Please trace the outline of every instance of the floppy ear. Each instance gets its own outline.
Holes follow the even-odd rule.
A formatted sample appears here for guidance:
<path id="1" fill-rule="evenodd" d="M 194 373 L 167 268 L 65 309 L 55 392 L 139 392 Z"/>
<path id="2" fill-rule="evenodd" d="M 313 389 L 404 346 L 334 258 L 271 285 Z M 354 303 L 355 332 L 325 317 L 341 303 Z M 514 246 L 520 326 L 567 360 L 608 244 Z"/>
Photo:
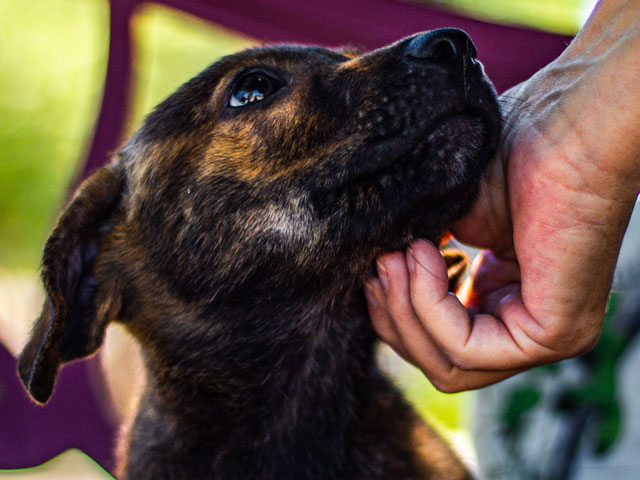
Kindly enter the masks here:
<path id="1" fill-rule="evenodd" d="M 52 393 L 59 366 L 63 363 L 94 353 L 102 342 L 106 325 L 109 319 L 104 307 L 96 305 L 95 298 L 97 284 L 94 275 L 94 261 L 101 243 L 108 232 L 110 220 L 118 208 L 125 182 L 122 168 L 112 164 L 99 170 L 83 183 L 72 200 L 61 214 L 45 246 L 41 274 L 46 296 L 41 315 L 36 321 L 29 341 L 20 355 L 18 365 L 19 376 L 34 400 L 45 404 Z"/>

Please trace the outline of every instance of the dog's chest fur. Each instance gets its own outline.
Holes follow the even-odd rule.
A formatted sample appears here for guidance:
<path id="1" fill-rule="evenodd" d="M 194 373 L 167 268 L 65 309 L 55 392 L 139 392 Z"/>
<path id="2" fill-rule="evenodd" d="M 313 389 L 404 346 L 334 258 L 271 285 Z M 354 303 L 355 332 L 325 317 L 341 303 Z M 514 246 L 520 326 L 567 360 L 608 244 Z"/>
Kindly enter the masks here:
<path id="1" fill-rule="evenodd" d="M 146 479 L 150 468 L 156 473 L 177 468 L 175 478 L 206 478 L 208 472 L 217 472 L 220 478 L 414 478 L 428 478 L 429 465 L 423 463 L 406 441 L 414 435 L 414 429 L 424 426 L 375 366 L 372 333 L 360 304 L 345 318 L 355 322 L 347 329 L 337 329 L 328 324 L 336 319 L 326 317 L 327 324 L 306 337 L 290 337 L 275 348 L 255 342 L 255 350 L 242 352 L 238 358 L 220 366 L 220 371 L 232 371 L 233 381 L 215 381 L 229 386 L 222 391 L 216 391 L 216 386 L 196 386 L 191 382 L 173 391 L 175 398 L 167 398 L 167 390 L 177 388 L 175 379 L 160 387 L 161 395 L 146 397 L 132 431 L 130 451 L 137 453 L 129 458 L 129 477 Z M 463 472 L 448 451 L 434 450 L 431 455 L 442 455 L 452 471 Z M 186 466 L 183 459 L 206 458 L 207 462 L 191 462 Z M 167 425 L 166 417 L 175 415 L 176 421 Z M 166 373 L 167 364 L 163 363 L 158 369 Z M 167 415 L 167 409 L 177 410 Z"/>
<path id="2" fill-rule="evenodd" d="M 160 105 L 109 165 L 88 179 L 62 214 L 45 248 L 42 277 L 48 293 L 43 312 L 20 359 L 20 375 L 33 397 L 42 402 L 49 399 L 60 364 L 93 353 L 100 345 L 108 322 L 123 323 L 142 346 L 148 381 L 135 419 L 122 440 L 122 477 L 132 479 L 389 479 L 468 478 L 468 474 L 446 444 L 424 424 L 375 365 L 376 338 L 368 320 L 360 286 L 377 255 L 403 247 L 418 235 L 436 242 L 450 224 L 467 210 L 476 195 L 479 179 L 497 143 L 500 119 L 495 98 L 465 34 L 450 30 L 418 35 L 362 56 L 309 47 L 264 47 L 227 57 L 195 77 Z"/>

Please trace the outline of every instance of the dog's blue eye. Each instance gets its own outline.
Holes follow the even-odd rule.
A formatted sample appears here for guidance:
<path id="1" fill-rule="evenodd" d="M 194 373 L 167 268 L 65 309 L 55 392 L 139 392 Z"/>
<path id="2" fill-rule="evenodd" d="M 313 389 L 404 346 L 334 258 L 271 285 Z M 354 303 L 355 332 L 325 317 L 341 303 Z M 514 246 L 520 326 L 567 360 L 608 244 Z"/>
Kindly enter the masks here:
<path id="1" fill-rule="evenodd" d="M 241 78 L 233 90 L 229 102 L 229 106 L 234 107 L 240 107 L 252 103 L 260 101 L 277 91 L 279 87 L 272 79 L 261 73 L 253 73 Z"/>

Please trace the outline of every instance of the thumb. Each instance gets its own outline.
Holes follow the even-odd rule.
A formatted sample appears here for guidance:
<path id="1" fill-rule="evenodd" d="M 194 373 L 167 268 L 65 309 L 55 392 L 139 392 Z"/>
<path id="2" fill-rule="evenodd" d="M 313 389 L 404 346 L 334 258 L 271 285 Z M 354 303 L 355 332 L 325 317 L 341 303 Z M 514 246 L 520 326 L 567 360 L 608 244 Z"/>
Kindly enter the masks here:
<path id="1" fill-rule="evenodd" d="M 508 197 L 505 181 L 505 173 L 503 160 L 504 154 L 499 152 L 491 162 L 480 183 L 479 190 L 476 200 L 467 214 L 453 225 L 451 232 L 461 242 L 477 247 L 501 251 L 508 249 L 512 246 L 512 228 Z"/>

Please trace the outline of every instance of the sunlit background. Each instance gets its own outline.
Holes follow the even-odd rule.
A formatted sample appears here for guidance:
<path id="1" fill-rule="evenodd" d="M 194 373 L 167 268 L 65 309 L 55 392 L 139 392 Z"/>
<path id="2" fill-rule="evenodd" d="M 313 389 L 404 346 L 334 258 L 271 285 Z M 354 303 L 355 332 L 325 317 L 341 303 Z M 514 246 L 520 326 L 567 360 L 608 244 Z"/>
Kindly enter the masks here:
<path id="1" fill-rule="evenodd" d="M 109 38 L 109 9 L 107 0 L 0 0 L 0 338 L 13 353 L 39 308 L 38 269 L 41 249 L 55 218 L 84 159 L 98 113 L 106 68 Z M 132 109 L 128 123 L 129 132 L 135 129 L 146 112 L 183 82 L 219 57 L 256 43 L 251 39 L 173 10 L 147 5 L 136 13 L 133 25 L 135 44 L 135 79 Z M 577 31 L 593 6 L 594 0 L 442 0 L 437 5 L 493 22 L 513 23 L 569 35 Z M 468 445 L 470 394 L 444 395 L 438 393 L 414 370 L 401 365 L 388 353 L 383 360 L 394 372 L 422 413 L 456 441 Z M 89 478 L 89 474 L 106 477 L 92 461 L 75 451 L 43 468 L 16 472 L 0 471 L 0 478 L 12 478 Z"/>

